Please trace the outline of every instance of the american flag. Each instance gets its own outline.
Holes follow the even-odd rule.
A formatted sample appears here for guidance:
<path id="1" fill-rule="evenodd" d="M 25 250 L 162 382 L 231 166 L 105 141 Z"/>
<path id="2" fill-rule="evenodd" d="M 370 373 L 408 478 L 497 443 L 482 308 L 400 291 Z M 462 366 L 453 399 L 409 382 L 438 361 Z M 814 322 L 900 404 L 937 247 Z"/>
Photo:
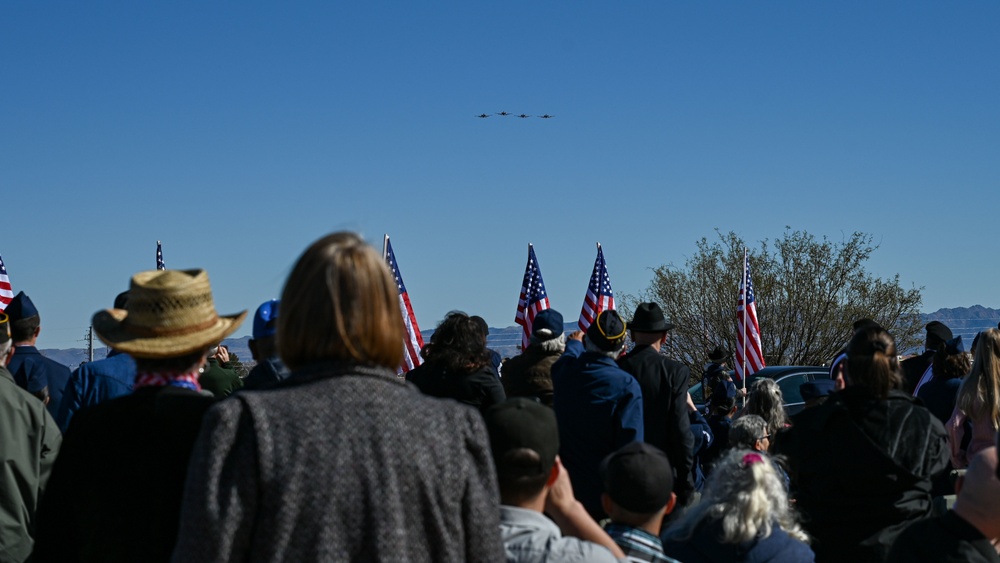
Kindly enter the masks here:
<path id="1" fill-rule="evenodd" d="M 13 299 L 14 295 L 2 257 L 0 257 L 0 311 L 4 311 L 6 307 Z"/>
<path id="2" fill-rule="evenodd" d="M 535 316 L 540 312 L 551 307 L 549 301 L 540 270 L 532 245 L 529 243 L 529 252 L 518 303 L 515 322 L 522 326 L 522 349 L 527 349 L 530 343 L 530 337 L 532 333 L 532 327 Z"/>
<path id="3" fill-rule="evenodd" d="M 581 330 L 586 331 L 591 324 L 601 311 L 615 309 L 614 297 L 601 245 L 597 243 L 597 256 L 578 324 Z"/>
<path id="4" fill-rule="evenodd" d="M 739 291 L 737 307 L 737 318 L 738 322 L 737 333 L 736 364 L 735 369 L 737 381 L 745 381 L 744 370 L 749 377 L 765 366 L 764 358 L 761 351 L 760 332 L 756 311 L 755 296 L 750 271 L 748 256 L 745 251 L 744 270 Z"/>
<path id="5" fill-rule="evenodd" d="M 156 256 L 156 270 L 165 270 L 165 264 L 163 259 L 161 243 L 160 241 L 157 241 Z"/>
<path id="6" fill-rule="evenodd" d="M 404 352 L 403 364 L 397 369 L 397 374 L 404 374 L 424 362 L 420 355 L 420 351 L 424 344 L 413 309 L 400 273 L 389 239 L 388 235 L 385 235 L 384 244 L 384 256 L 390 268 L 398 289 L 398 297 L 403 321 L 406 331 L 403 344 Z"/>

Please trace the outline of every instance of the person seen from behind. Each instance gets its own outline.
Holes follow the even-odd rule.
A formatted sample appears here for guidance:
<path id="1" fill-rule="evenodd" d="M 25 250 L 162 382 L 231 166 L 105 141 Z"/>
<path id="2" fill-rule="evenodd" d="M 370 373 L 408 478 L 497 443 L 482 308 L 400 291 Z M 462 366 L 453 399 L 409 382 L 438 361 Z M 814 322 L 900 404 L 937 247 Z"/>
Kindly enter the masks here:
<path id="1" fill-rule="evenodd" d="M 253 334 L 248 343 L 251 354 L 256 363 L 243 381 L 243 389 L 251 390 L 268 388 L 288 377 L 288 371 L 278 355 L 277 348 L 277 320 L 279 311 L 280 301 L 276 299 L 272 299 L 261 304 L 255 313 L 253 323 Z"/>
<path id="2" fill-rule="evenodd" d="M 676 561 L 665 555 L 659 535 L 665 517 L 673 511 L 677 501 L 676 495 L 673 491 L 674 471 L 666 454 L 654 446 L 644 442 L 631 442 L 610 455 L 602 461 L 601 472 L 605 490 L 602 496 L 602 506 L 610 518 L 604 529 L 624 552 L 629 562 L 658 562 L 667 563 Z"/>
<path id="3" fill-rule="evenodd" d="M 636 379 L 614 362 L 623 349 L 626 341 L 626 324 L 615 310 L 600 311 L 585 333 L 577 331 L 569 335 L 565 352 L 552 367 L 554 410 L 559 423 L 561 460 L 573 475 L 574 494 L 596 520 L 605 517 L 600 500 L 603 487 L 598 469 L 601 461 L 609 454 L 632 441 L 644 441 L 642 391 Z"/>
<path id="4" fill-rule="evenodd" d="M 483 412 L 491 406 L 506 399 L 502 384 L 498 378 L 491 362 L 491 356 L 485 345 L 486 339 L 479 324 L 463 312 L 451 311 L 438 325 L 430 340 L 421 351 L 421 356 L 426 360 L 423 364 L 407 372 L 406 380 L 414 384 L 423 393 L 433 397 L 453 399 L 463 404 L 474 407 Z"/>
<path id="5" fill-rule="evenodd" d="M 15 383 L 13 376 L 6 367 L 15 352 L 11 338 L 9 317 L 0 311 L 0 459 L 4 460 L 0 474 L 0 563 L 21 563 L 29 559 L 36 536 L 36 510 L 45 490 L 62 438 L 54 420 L 43 402 Z"/>
<path id="6" fill-rule="evenodd" d="M 559 460 L 559 434 L 553 410 L 529 398 L 512 398 L 487 410 L 484 416 L 489 433 L 493 458 L 496 465 L 501 501 L 499 530 L 508 563 L 526 563 L 558 561 L 603 562 L 617 561 L 625 554 L 574 497 L 568 472 Z"/>
<path id="7" fill-rule="evenodd" d="M 529 346 L 523 353 L 504 362 L 502 382 L 507 397 L 534 397 L 544 404 L 551 406 L 553 401 L 553 388 L 551 374 L 552 367 L 565 350 L 566 344 L 563 317 L 557 310 L 549 308 L 539 312 L 532 322 L 532 333 Z"/>
<path id="8" fill-rule="evenodd" d="M 777 383 L 773 379 L 762 378 L 753 382 L 746 406 L 743 410 L 741 416 L 750 415 L 759 415 L 767 424 L 767 431 L 769 435 L 773 435 L 790 424 L 789 420 L 785 412 L 783 395 Z"/>
<path id="9" fill-rule="evenodd" d="M 808 543 L 810 539 L 800 525 L 773 465 L 767 461 L 766 454 L 742 449 L 733 449 L 722 458 L 715 470 L 709 477 L 700 500 L 687 509 L 683 515 L 661 534 L 665 553 L 685 563 L 737 563 L 741 562 L 806 563 L 814 561 L 814 555 Z"/>
<path id="10" fill-rule="evenodd" d="M 777 435 L 772 451 L 786 456 L 798 510 L 803 513 L 806 530 L 814 538 L 813 547 L 818 561 L 882 561 L 899 532 L 910 523 L 928 516 L 931 510 L 931 479 L 945 468 L 948 456 L 944 429 L 940 422 L 913 397 L 898 390 L 901 376 L 895 342 L 891 334 L 877 326 L 867 326 L 858 330 L 849 342 L 843 372 L 844 389 L 834 393 L 821 405 L 801 411 L 793 417 L 793 425 Z"/>
<path id="11" fill-rule="evenodd" d="M 996 447 L 990 447 L 981 451 L 973 458 L 965 475 L 958 478 L 955 486 L 957 497 L 951 510 L 942 515 L 915 522 L 905 529 L 896 539 L 888 556 L 888 563 L 1000 563 L 996 547 L 1000 542 L 1000 481 L 997 477 L 998 462 Z"/>
<path id="12" fill-rule="evenodd" d="M 134 357 L 137 373 L 133 392 L 81 410 L 73 416 L 38 512 L 38 535 L 33 556 L 34 563 L 96 562 L 168 562 L 177 536 L 182 491 L 192 449 L 206 411 L 216 400 L 202 392 L 199 379 L 211 347 L 238 329 L 247 312 L 221 316 L 216 310 L 207 272 L 196 270 L 151 270 L 132 276 L 127 309 L 110 309 L 97 312 L 92 319 L 95 334 L 110 347 Z"/>
<path id="13" fill-rule="evenodd" d="M 954 468 L 964 468 L 968 466 L 968 461 L 979 452 L 993 444 L 994 437 L 1000 426 L 1000 329 L 989 329 L 981 333 L 971 371 L 961 384 L 953 412 L 946 424 L 948 432 L 951 460 Z"/>
<path id="14" fill-rule="evenodd" d="M 316 240 L 298 258 L 284 286 L 277 329 L 279 354 L 292 375 L 268 390 L 238 392 L 209 409 L 193 452 L 183 496 L 180 532 L 172 560 L 177 563 L 307 561 L 395 562 L 399 561 L 472 562 L 501 560 L 503 553 L 499 533 L 497 483 L 482 415 L 467 407 L 423 395 L 395 375 L 403 357 L 404 328 L 400 314 L 397 286 L 382 256 L 355 233 L 338 232 Z"/>

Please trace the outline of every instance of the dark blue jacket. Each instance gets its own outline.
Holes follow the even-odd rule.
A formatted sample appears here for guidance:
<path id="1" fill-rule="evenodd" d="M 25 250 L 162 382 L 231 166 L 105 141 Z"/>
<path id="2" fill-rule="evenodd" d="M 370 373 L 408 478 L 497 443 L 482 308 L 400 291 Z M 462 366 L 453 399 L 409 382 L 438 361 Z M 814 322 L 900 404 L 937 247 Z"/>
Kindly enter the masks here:
<path id="1" fill-rule="evenodd" d="M 291 374 L 279 357 L 265 358 L 253 367 L 244 380 L 243 390 L 257 390 L 269 388 L 286 379 Z"/>
<path id="2" fill-rule="evenodd" d="M 604 488 L 597 469 L 604 457 L 628 443 L 643 440 L 643 407 L 641 390 L 637 381 L 627 372 L 619 368 L 611 357 L 593 352 L 585 352 L 581 342 L 570 338 L 563 354 L 552 367 L 553 392 L 553 404 L 559 428 L 561 460 L 569 473 L 576 497 L 594 517 L 603 516 L 599 498 Z"/>
<path id="3" fill-rule="evenodd" d="M 73 373 L 64 393 L 61 407 L 55 419 L 61 431 L 65 432 L 76 412 L 83 408 L 95 405 L 107 400 L 132 393 L 136 377 L 136 363 L 128 354 L 112 351 L 106 359 L 82 364 Z"/>
<path id="4" fill-rule="evenodd" d="M 724 453 L 729 450 L 730 446 L 729 437 L 729 431 L 732 425 L 732 419 L 727 416 L 714 414 L 707 418 L 707 423 L 713 435 L 713 442 L 705 450 L 700 457 L 704 472 L 710 473 L 713 466 Z"/>
<path id="5" fill-rule="evenodd" d="M 60 363 L 45 357 L 33 346 L 17 346 L 15 353 L 7 367 L 14 377 L 16 384 L 34 394 L 48 386 L 50 400 L 47 406 L 53 418 L 57 416 L 61 407 L 64 391 L 70 379 L 70 371 L 68 367 Z"/>
<path id="6" fill-rule="evenodd" d="M 663 545 L 665 554 L 685 563 L 812 563 L 816 558 L 808 545 L 792 537 L 775 525 L 768 537 L 737 544 L 728 544 L 720 543 L 717 538 L 721 535 L 721 524 L 718 519 L 704 522 L 696 528 L 691 538 L 681 542 L 664 540 Z"/>
<path id="7" fill-rule="evenodd" d="M 689 412 L 690 429 L 694 440 L 693 450 L 692 479 L 695 490 L 700 492 L 704 486 L 705 476 L 701 458 L 714 441 L 714 436 L 711 428 L 706 420 L 699 411 Z"/>

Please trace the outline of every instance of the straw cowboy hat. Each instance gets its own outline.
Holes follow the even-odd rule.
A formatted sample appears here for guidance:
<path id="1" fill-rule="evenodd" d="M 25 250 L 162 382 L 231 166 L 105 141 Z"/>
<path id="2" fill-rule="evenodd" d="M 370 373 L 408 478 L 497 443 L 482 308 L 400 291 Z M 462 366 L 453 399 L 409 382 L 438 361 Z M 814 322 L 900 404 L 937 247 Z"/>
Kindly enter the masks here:
<path id="1" fill-rule="evenodd" d="M 156 270 L 140 272 L 134 275 L 131 280 L 127 309 L 108 309 L 95 313 L 92 324 L 99 338 L 110 347 L 138 358 L 159 359 L 182 356 L 217 344 L 237 329 L 246 315 L 247 311 L 232 315 L 220 316 L 215 309 L 208 276 L 203 269 L 187 270 Z"/>

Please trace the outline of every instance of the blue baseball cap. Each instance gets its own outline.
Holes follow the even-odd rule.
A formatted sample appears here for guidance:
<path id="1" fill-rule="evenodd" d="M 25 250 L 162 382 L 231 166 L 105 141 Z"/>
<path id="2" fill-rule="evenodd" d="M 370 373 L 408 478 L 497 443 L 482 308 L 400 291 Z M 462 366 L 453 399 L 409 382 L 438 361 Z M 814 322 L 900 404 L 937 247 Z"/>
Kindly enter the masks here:
<path id="1" fill-rule="evenodd" d="M 280 300 L 272 299 L 261 304 L 258 308 L 254 316 L 253 323 L 253 338 L 256 339 L 271 337 L 276 334 L 276 322 L 278 315 Z"/>
<path id="2" fill-rule="evenodd" d="M 563 316 L 557 311 L 550 308 L 542 311 L 537 314 L 532 322 L 532 330 L 533 334 L 543 340 L 559 337 L 564 333 L 564 327 Z"/>

